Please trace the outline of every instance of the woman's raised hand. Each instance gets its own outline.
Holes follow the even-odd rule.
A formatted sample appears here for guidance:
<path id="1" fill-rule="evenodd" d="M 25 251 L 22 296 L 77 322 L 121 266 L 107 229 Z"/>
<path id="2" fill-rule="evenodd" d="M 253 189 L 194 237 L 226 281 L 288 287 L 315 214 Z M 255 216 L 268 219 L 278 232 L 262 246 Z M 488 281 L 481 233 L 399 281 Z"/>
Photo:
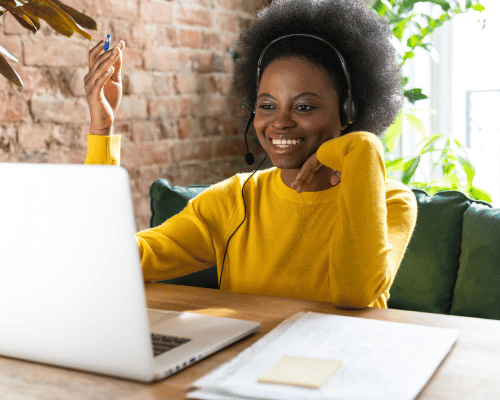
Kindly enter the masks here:
<path id="1" fill-rule="evenodd" d="M 290 187 L 295 190 L 299 193 L 303 191 L 308 188 L 314 176 L 322 166 L 331 172 L 330 182 L 333 187 L 339 184 L 341 180 L 341 172 L 329 168 L 323 165 L 318 159 L 316 153 L 314 153 L 305 161 L 295 180 Z"/>
<path id="2" fill-rule="evenodd" d="M 114 121 L 114 117 L 120 103 L 122 95 L 122 82 L 121 78 L 122 58 L 122 51 L 126 45 L 123 40 L 115 47 L 104 53 L 104 41 L 102 41 L 89 51 L 89 71 L 84 80 L 84 85 L 91 116 L 90 134 L 111 135 Z"/>

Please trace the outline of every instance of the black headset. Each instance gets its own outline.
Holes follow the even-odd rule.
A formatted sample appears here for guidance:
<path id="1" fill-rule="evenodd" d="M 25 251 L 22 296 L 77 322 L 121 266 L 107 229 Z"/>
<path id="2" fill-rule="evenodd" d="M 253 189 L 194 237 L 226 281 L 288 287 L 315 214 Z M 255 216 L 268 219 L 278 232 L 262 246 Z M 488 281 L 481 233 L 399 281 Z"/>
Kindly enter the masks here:
<path id="1" fill-rule="evenodd" d="M 320 41 L 333 49 L 339 60 L 346 79 L 347 87 L 345 99 L 344 99 L 340 108 L 340 116 L 342 125 L 348 125 L 353 123 L 357 115 L 357 111 L 356 102 L 352 94 L 352 88 L 350 76 L 345 60 L 338 50 L 330 43 L 325 39 L 318 35 L 302 33 L 298 33 L 294 34 L 290 34 L 279 37 L 270 42 L 263 50 L 259 58 L 257 66 L 256 85 L 257 91 L 259 86 L 261 77 L 261 64 L 267 50 L 275 43 L 283 39 L 293 37 L 307 37 L 319 40 Z M 245 161 L 248 165 L 252 165 L 254 162 L 254 157 L 252 153 L 250 153 L 247 141 L 247 133 L 254 118 L 255 114 L 255 108 L 250 115 L 245 126 L 244 134 L 246 150 Z"/>

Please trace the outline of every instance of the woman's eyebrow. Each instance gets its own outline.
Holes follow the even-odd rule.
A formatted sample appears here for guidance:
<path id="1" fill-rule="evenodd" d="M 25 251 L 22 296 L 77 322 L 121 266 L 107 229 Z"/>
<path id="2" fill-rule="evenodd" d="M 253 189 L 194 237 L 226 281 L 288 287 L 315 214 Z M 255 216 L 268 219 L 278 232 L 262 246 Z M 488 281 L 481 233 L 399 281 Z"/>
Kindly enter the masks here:
<path id="1" fill-rule="evenodd" d="M 311 96 L 321 99 L 321 96 L 313 92 L 303 92 L 305 93 L 301 93 L 293 98 L 294 101 L 302 97 L 309 96 Z M 276 99 L 271 95 L 267 93 L 260 93 L 262 94 L 258 95 L 256 100 L 258 100 L 263 97 L 270 98 L 274 100 Z"/>

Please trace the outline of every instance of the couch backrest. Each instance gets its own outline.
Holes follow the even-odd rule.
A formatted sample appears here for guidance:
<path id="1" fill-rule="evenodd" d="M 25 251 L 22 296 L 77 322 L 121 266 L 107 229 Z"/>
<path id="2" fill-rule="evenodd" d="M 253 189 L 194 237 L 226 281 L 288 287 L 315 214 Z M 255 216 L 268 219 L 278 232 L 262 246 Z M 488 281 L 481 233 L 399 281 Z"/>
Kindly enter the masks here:
<path id="1" fill-rule="evenodd" d="M 409 310 L 449 314 L 452 306 L 462 250 L 464 215 L 472 204 L 490 209 L 491 205 L 487 203 L 470 199 L 462 193 L 457 191 L 444 191 L 431 196 L 422 190 L 414 189 L 413 191 L 417 199 L 418 211 L 416 227 L 390 292 L 389 307 Z"/>
<path id="2" fill-rule="evenodd" d="M 470 199 L 459 191 L 444 191 L 431 196 L 422 190 L 413 189 L 419 207 L 416 227 L 408 248 L 390 292 L 389 307 L 410 310 L 500 319 L 500 210 L 494 209 L 487 203 Z M 202 185 L 185 187 L 171 186 L 166 179 L 159 179 L 153 183 L 150 190 L 151 204 L 151 227 L 159 225 L 182 210 L 187 204 L 189 200 L 207 189 L 210 185 Z M 206 270 L 163 282 L 192 286 L 217 288 L 217 270 L 215 266 Z"/>
<path id="3" fill-rule="evenodd" d="M 150 203 L 152 215 L 150 221 L 150 227 L 154 227 L 161 224 L 169 218 L 183 210 L 186 206 L 189 200 L 207 189 L 210 185 L 201 185 L 185 187 L 175 186 L 171 186 L 166 179 L 158 179 L 152 185 L 150 189 Z M 178 278 L 162 281 L 164 283 L 211 288 L 218 288 L 218 282 L 217 267 L 216 266 Z"/>
<path id="4" fill-rule="evenodd" d="M 481 204 L 471 204 L 464 215 L 463 226 L 462 249 L 460 257 L 460 264 L 450 314 L 485 318 L 500 319 L 500 209 L 493 209 Z"/>

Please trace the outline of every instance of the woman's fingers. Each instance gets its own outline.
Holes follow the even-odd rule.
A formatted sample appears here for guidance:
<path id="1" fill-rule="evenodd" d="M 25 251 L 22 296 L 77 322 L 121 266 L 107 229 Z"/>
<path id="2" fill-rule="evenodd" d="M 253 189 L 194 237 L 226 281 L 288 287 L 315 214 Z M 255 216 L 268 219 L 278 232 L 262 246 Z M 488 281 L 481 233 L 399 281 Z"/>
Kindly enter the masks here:
<path id="1" fill-rule="evenodd" d="M 117 46 L 117 48 L 120 50 L 116 60 L 113 65 L 114 71 L 114 72 L 111 78 L 114 82 L 120 82 L 121 80 L 122 59 L 122 54 L 123 50 L 125 47 L 125 42 L 121 40 Z"/>
<path id="2" fill-rule="evenodd" d="M 340 184 L 341 180 L 341 172 L 339 171 L 334 171 L 334 172 L 330 180 L 332 185 L 335 186 L 339 184 Z"/>
<path id="3" fill-rule="evenodd" d="M 84 77 L 84 84 L 86 92 L 89 96 L 91 92 L 93 92 L 96 87 L 97 80 L 99 80 L 103 75 L 107 75 L 110 67 L 113 67 L 114 77 L 113 81 L 120 82 L 121 64 L 121 50 L 116 47 L 111 50 L 100 55 L 96 60 L 94 64 L 90 69 L 88 74 Z M 115 65 L 118 60 L 118 69 L 116 65 Z"/>

